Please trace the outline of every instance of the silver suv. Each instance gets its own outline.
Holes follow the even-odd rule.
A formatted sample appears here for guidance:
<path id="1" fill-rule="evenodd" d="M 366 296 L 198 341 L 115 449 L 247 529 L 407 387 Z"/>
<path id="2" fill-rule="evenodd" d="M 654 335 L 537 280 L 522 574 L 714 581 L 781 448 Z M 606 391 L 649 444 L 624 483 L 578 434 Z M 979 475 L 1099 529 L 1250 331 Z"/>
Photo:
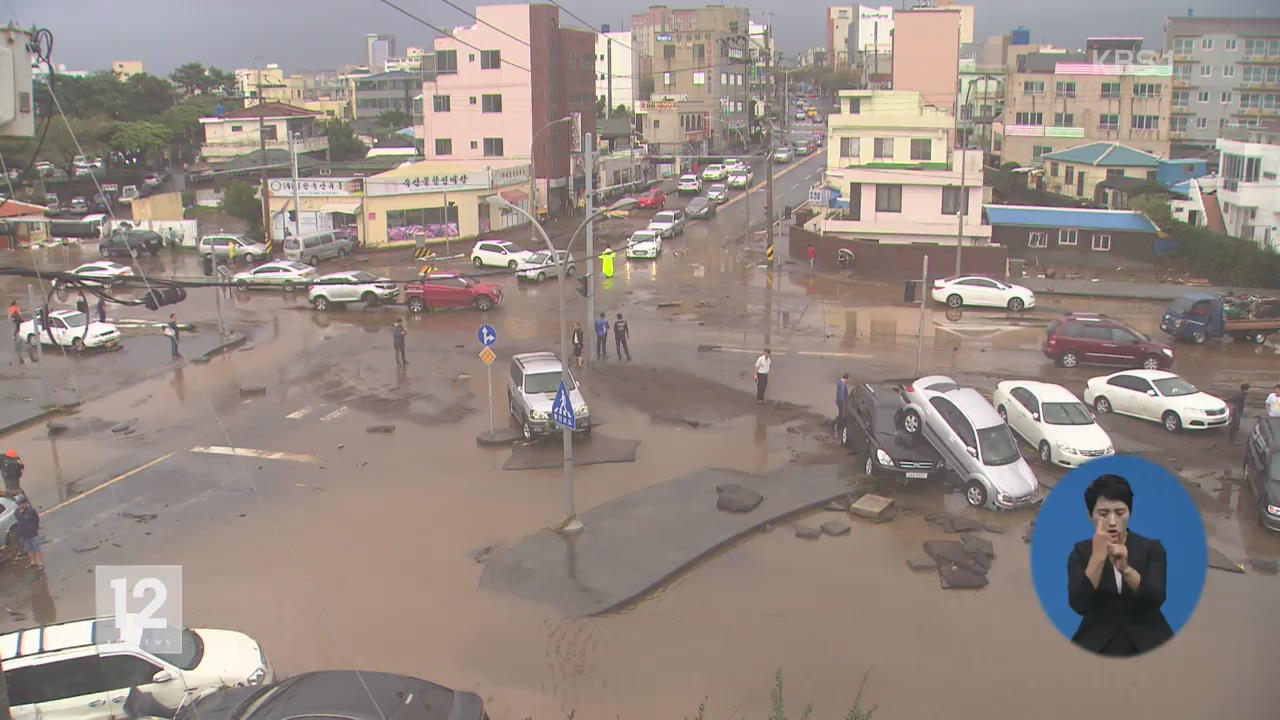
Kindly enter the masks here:
<path id="1" fill-rule="evenodd" d="M 202 257 L 213 256 L 220 258 L 230 258 L 230 248 L 234 244 L 236 259 L 242 260 L 248 264 L 253 264 L 256 260 L 267 256 L 267 247 L 264 243 L 248 239 L 244 235 L 232 234 L 220 234 L 201 237 L 198 241 L 197 246 L 198 251 Z"/>
<path id="2" fill-rule="evenodd" d="M 514 355 L 512 359 L 508 383 L 508 393 L 509 410 L 513 421 L 519 425 L 526 440 L 530 440 L 537 436 L 555 432 L 560 428 L 551 419 L 551 411 L 562 377 L 563 367 L 559 358 L 551 352 L 534 352 Z M 567 382 L 571 406 L 575 412 L 577 431 L 589 435 L 591 431 L 591 425 L 589 409 L 571 373 Z"/>

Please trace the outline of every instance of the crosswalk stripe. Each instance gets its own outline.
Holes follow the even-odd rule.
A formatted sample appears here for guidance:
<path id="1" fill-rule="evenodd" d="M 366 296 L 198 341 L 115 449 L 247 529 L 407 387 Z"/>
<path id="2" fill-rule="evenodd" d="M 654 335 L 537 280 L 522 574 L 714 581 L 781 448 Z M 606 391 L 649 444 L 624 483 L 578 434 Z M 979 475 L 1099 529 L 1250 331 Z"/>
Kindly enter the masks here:
<path id="1" fill-rule="evenodd" d="M 343 406 L 321 417 L 321 421 L 327 422 L 338 418 L 348 412 L 347 406 Z"/>
<path id="2" fill-rule="evenodd" d="M 317 458 L 309 455 L 244 448 L 236 448 L 224 446 L 198 446 L 190 448 L 190 452 L 197 453 L 225 455 L 266 459 L 286 460 L 295 462 L 312 463 L 318 462 Z"/>
<path id="3" fill-rule="evenodd" d="M 300 419 L 312 412 L 312 406 L 308 405 L 300 409 L 287 415 L 287 419 Z"/>

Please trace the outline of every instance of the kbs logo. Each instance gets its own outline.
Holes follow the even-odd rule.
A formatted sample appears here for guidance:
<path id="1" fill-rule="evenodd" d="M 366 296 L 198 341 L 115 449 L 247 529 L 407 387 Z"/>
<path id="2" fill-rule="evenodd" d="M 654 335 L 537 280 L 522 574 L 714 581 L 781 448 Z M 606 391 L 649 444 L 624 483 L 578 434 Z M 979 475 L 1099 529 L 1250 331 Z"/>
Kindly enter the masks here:
<path id="1" fill-rule="evenodd" d="M 106 633 L 101 642 L 121 642 L 158 655 L 173 654 L 182 652 L 182 566 L 154 566 L 134 565 L 118 566 L 100 565 L 95 567 L 95 594 L 98 628 Z"/>
<path id="2" fill-rule="evenodd" d="M 1093 65 L 1159 65 L 1172 67 L 1174 54 L 1170 51 L 1159 53 L 1149 50 L 1143 50 L 1135 52 L 1124 49 L 1093 50 L 1091 60 Z"/>

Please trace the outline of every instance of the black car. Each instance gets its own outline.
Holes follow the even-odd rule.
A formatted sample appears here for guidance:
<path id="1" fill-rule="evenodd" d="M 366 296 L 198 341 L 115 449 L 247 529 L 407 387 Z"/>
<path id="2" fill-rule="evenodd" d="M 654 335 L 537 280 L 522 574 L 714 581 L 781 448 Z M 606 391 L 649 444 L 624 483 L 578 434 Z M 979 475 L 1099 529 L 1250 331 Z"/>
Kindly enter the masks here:
<path id="1" fill-rule="evenodd" d="M 1245 461 L 1245 474 L 1253 490 L 1258 505 L 1259 521 L 1264 527 L 1280 532 L 1280 417 L 1264 417 L 1258 419 L 1249 435 Z"/>
<path id="2" fill-rule="evenodd" d="M 225 687 L 182 707 L 173 720 L 287 720 L 293 718 L 315 718 L 355 720 L 488 720 L 481 698 L 473 693 L 453 690 L 418 678 L 387 673 L 352 670 L 332 670 L 305 673 L 288 678 L 272 685 Z"/>
<path id="3" fill-rule="evenodd" d="M 134 254 L 148 253 L 154 258 L 164 246 L 164 240 L 157 232 L 145 230 L 121 230 L 113 233 L 99 242 L 99 251 L 102 257 L 112 257 L 118 255 L 129 257 L 131 248 Z"/>
<path id="4" fill-rule="evenodd" d="M 864 459 L 864 470 L 867 475 L 901 480 L 936 479 L 945 474 L 945 465 L 942 459 L 927 441 L 901 430 L 900 416 L 905 404 L 896 388 L 888 385 L 863 384 L 855 385 L 851 390 L 839 428 L 842 445 L 862 454 Z"/>
<path id="5" fill-rule="evenodd" d="M 717 204 L 711 201 L 705 196 L 700 196 L 691 200 L 685 209 L 687 215 L 691 218 L 695 218 L 708 219 L 715 216 L 717 212 Z"/>

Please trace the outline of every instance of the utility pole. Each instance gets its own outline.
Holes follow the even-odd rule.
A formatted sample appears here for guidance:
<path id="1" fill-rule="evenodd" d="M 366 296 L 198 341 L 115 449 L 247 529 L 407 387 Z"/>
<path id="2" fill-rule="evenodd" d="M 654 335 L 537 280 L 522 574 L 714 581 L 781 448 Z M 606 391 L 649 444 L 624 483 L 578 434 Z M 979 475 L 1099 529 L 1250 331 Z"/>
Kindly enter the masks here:
<path id="1" fill-rule="evenodd" d="M 300 204 L 300 197 L 298 161 L 296 145 L 297 138 L 295 133 L 289 132 L 289 148 L 291 157 L 292 171 L 292 183 L 294 214 L 294 235 L 300 238 L 302 235 L 300 227 L 300 215 L 301 211 Z"/>
<path id="2" fill-rule="evenodd" d="M 265 128 L 265 100 L 263 96 L 262 71 L 260 66 L 257 70 L 257 98 L 259 110 L 259 134 L 261 159 L 260 180 L 260 198 L 262 206 L 264 238 L 267 249 L 267 258 L 271 259 L 274 255 L 274 249 L 272 239 L 271 216 L 268 190 L 267 175 L 268 158 L 266 149 Z"/>
<path id="3" fill-rule="evenodd" d="M 586 265 L 587 269 L 586 321 L 583 326 L 584 338 L 588 330 L 594 327 L 595 307 L 595 276 L 593 271 L 595 267 L 594 222 L 588 222 L 586 229 Z M 593 134 L 587 132 L 583 139 L 583 145 L 585 177 L 585 218 L 591 218 L 594 212 L 594 191 L 595 187 L 594 138 Z M 590 357 L 590 353 L 584 349 L 585 356 Z"/>
<path id="4" fill-rule="evenodd" d="M 610 118 L 614 107 L 613 102 L 612 52 L 613 39 L 606 35 L 606 56 L 607 70 L 606 74 L 607 82 L 607 105 L 605 115 L 606 120 Z"/>
<path id="5" fill-rule="evenodd" d="M 49 408 L 52 404 L 47 368 L 43 360 L 43 335 L 49 332 L 47 325 L 47 313 L 43 305 L 37 305 L 37 299 L 34 288 L 28 284 L 28 304 L 34 314 L 36 322 L 32 323 L 35 329 L 37 360 L 41 371 L 43 386 L 44 407 Z"/>
<path id="6" fill-rule="evenodd" d="M 928 289 L 928 255 L 924 255 L 922 265 L 922 276 L 920 288 L 920 307 L 916 362 L 916 370 L 915 374 L 918 378 L 922 372 L 923 362 L 924 335 L 926 324 L 927 308 L 929 300 Z"/>
<path id="7" fill-rule="evenodd" d="M 774 227 L 773 164 L 773 124 L 771 114 L 772 106 L 767 106 L 766 117 L 768 121 L 766 125 L 765 159 L 766 185 L 766 257 L 767 261 L 766 282 L 766 299 L 765 308 L 766 322 L 764 338 L 765 347 L 769 347 L 771 343 L 773 304 L 773 272 L 776 266 Z"/>
<path id="8" fill-rule="evenodd" d="M 962 252 L 964 217 L 967 201 L 965 190 L 967 163 L 967 154 L 964 149 L 967 144 L 961 139 L 959 119 L 960 111 L 960 78 L 957 76 L 957 100 L 953 107 L 954 133 L 956 144 L 956 153 L 960 159 L 961 169 L 961 179 L 957 209 L 958 222 L 956 244 L 955 275 L 961 274 L 961 256 Z"/>

